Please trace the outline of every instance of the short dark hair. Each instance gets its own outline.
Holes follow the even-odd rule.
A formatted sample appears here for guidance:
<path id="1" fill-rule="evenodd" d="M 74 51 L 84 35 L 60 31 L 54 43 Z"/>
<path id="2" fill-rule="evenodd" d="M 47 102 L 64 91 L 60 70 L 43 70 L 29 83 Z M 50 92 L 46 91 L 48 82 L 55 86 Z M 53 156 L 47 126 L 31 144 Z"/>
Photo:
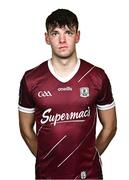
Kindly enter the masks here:
<path id="1" fill-rule="evenodd" d="M 74 27 L 75 27 L 77 32 L 78 28 L 78 23 L 79 25 L 77 17 L 74 13 L 69 10 L 65 9 L 58 9 L 54 11 L 47 17 L 46 22 L 46 30 L 48 31 L 49 29 L 53 29 L 57 27 L 61 27 L 60 28 L 65 26 L 66 25 L 69 27 L 67 28 L 71 28 L 70 29 Z"/>

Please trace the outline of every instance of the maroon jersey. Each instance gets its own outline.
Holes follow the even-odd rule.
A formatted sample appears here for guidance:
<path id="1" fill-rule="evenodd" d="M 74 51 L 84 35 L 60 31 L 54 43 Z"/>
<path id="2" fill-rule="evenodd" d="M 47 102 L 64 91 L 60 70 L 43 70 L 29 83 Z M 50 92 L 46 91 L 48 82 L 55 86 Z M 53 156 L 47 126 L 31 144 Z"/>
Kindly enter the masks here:
<path id="1" fill-rule="evenodd" d="M 30 113 L 34 113 L 35 117 L 38 146 L 36 161 L 36 179 L 102 179 L 102 172 L 99 154 L 95 146 L 96 136 L 96 116 L 97 108 L 101 110 L 109 109 L 114 107 L 114 101 L 112 95 L 109 79 L 103 70 L 83 60 L 79 59 L 73 72 L 65 78 L 62 78 L 55 73 L 50 60 L 44 62 L 37 67 L 25 73 L 21 82 L 19 102 L 19 111 Z"/>

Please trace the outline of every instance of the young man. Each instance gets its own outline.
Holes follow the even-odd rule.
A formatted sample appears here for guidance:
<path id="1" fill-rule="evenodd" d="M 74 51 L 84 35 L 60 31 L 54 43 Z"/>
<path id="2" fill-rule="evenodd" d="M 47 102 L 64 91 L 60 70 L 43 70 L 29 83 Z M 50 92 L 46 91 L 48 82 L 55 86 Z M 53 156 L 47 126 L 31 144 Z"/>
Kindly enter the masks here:
<path id="1" fill-rule="evenodd" d="M 36 179 L 103 179 L 100 156 L 105 150 L 116 133 L 116 116 L 114 100 L 112 94 L 109 79 L 103 70 L 81 59 L 77 58 L 76 45 L 79 41 L 80 33 L 78 30 L 78 21 L 76 15 L 70 11 L 65 9 L 58 9 L 48 16 L 46 23 L 47 32 L 45 34 L 46 43 L 51 46 L 52 54 L 52 58 L 33 69 L 26 72 L 23 77 L 21 82 L 19 102 L 19 120 L 21 134 L 32 153 L 36 156 Z M 96 124 L 97 112 L 103 128 L 96 139 Z M 36 121 L 36 133 L 34 132 L 33 127 Z"/>

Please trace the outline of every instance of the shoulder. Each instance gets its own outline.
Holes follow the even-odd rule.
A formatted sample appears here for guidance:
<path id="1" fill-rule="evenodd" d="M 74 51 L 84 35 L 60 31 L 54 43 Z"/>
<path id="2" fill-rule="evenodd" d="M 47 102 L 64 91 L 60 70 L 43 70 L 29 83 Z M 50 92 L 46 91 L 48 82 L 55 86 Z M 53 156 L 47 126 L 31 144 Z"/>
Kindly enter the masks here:
<path id="1" fill-rule="evenodd" d="M 83 70 L 84 71 L 91 76 L 93 76 L 97 78 L 104 78 L 104 77 L 106 74 L 104 70 L 104 69 L 101 68 L 93 64 L 92 64 L 89 62 L 85 60 L 81 59 L 81 67 Z"/>
<path id="2" fill-rule="evenodd" d="M 48 68 L 47 67 L 47 62 L 49 61 L 44 61 L 44 62 L 37 66 L 29 70 L 28 70 L 25 72 L 23 77 L 27 80 L 34 80 L 38 78 L 39 78 L 46 73 Z"/>
<path id="3" fill-rule="evenodd" d="M 48 71 L 49 73 L 47 62 L 49 61 L 44 61 L 44 62 L 37 66 L 31 69 L 26 71 L 23 76 L 21 82 L 22 85 L 25 85 L 31 92 L 31 88 L 32 89 L 36 86 L 37 86 L 38 83 L 43 79 L 44 79 L 44 75 L 45 77 L 48 76 Z"/>

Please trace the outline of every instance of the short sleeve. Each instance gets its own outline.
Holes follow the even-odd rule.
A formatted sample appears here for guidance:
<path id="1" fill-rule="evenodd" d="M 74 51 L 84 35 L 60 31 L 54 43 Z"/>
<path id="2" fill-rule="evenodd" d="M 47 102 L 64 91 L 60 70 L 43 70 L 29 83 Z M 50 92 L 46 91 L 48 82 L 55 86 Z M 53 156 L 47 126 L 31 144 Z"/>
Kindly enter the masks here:
<path id="1" fill-rule="evenodd" d="M 97 101 L 97 108 L 100 110 L 107 110 L 113 108 L 115 105 L 114 99 L 113 97 L 111 85 L 109 79 L 104 71 L 102 77 L 102 82 L 101 87 Z"/>
<path id="2" fill-rule="evenodd" d="M 22 112 L 29 113 L 34 113 L 35 111 L 35 107 L 34 102 L 32 97 L 31 92 L 29 92 L 25 77 L 25 74 L 22 79 L 20 84 L 19 95 L 19 99 L 18 110 Z"/>

